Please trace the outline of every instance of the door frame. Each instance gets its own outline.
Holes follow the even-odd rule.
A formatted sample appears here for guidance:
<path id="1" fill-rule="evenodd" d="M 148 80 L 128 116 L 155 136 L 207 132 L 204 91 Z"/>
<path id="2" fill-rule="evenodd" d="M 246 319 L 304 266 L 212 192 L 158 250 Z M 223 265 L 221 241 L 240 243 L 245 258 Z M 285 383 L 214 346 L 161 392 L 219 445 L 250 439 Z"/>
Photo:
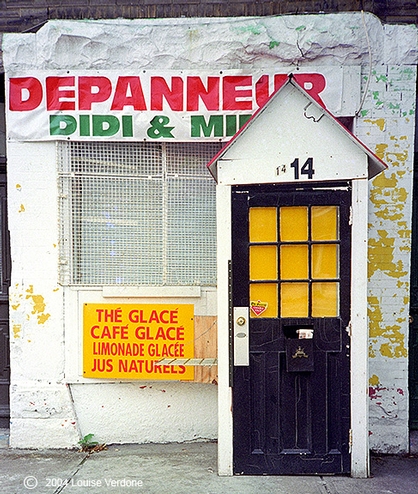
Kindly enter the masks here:
<path id="1" fill-rule="evenodd" d="M 352 180 L 352 200 L 351 213 L 352 237 L 351 254 L 352 258 L 351 281 L 351 319 L 349 329 L 351 336 L 351 395 L 350 399 L 351 409 L 351 477 L 366 478 L 370 474 L 369 443 L 368 384 L 368 331 L 367 308 L 367 268 L 368 182 L 367 178 Z M 218 393 L 218 474 L 222 476 L 233 476 L 233 419 L 231 377 L 231 340 L 230 336 L 231 318 L 230 287 L 230 266 L 232 257 L 231 186 L 218 184 L 217 189 L 218 292 L 218 376 L 219 380 Z"/>
<path id="2" fill-rule="evenodd" d="M 5 166 L 5 162 L 0 158 L 0 185 L 3 190 L 1 198 L 1 207 L 0 212 L 2 216 L 1 220 L 1 248 L 2 258 L 0 262 L 2 263 L 2 275 L 0 281 L 1 285 L 0 298 L 0 322 L 3 328 L 4 333 L 1 342 L 3 346 L 3 352 L 1 364 L 2 368 L 2 373 L 1 386 L 7 389 L 7 399 L 2 391 L 2 402 L 0 402 L 0 428 L 9 428 L 10 416 L 10 359 L 9 308 L 9 293 L 11 266 L 10 247 L 7 212 L 7 182 Z"/>

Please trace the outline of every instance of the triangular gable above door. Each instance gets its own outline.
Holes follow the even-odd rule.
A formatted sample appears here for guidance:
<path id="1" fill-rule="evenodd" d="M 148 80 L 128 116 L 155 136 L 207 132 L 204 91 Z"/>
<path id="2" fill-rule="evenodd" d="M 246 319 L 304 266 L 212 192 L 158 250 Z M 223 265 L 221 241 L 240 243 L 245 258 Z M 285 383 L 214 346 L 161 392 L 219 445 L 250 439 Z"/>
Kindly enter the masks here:
<path id="1" fill-rule="evenodd" d="M 387 167 L 380 159 L 305 91 L 290 75 L 288 81 L 267 102 L 213 159 L 208 165 L 210 171 L 218 183 L 229 185 L 267 183 L 285 183 L 307 181 L 315 182 L 372 178 Z"/>

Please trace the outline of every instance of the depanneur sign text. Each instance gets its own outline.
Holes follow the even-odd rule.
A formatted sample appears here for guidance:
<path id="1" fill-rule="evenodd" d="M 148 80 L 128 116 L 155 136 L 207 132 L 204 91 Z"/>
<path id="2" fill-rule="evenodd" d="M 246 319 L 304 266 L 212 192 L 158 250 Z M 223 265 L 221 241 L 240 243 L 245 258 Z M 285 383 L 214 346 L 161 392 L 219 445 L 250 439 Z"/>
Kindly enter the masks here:
<path id="1" fill-rule="evenodd" d="M 255 71 L 251 73 L 235 70 L 228 70 L 212 73 L 194 73 L 190 71 L 165 72 L 143 71 L 139 74 L 122 74 L 113 72 L 59 73 L 36 72 L 6 78 L 8 140 L 55 140 L 59 139 L 96 140 L 137 140 L 160 141 L 227 140 L 234 135 L 287 79 L 289 68 L 281 73 L 274 71 Z M 343 90 L 358 93 L 355 85 L 347 89 L 343 76 L 343 68 L 329 67 L 320 70 L 296 71 L 292 73 L 297 81 L 312 97 L 335 115 L 341 114 L 342 99 L 356 101 L 357 97 L 342 98 Z M 349 109 L 343 112 L 347 117 Z"/>
<path id="2" fill-rule="evenodd" d="M 99 304 L 85 303 L 83 311 L 83 376 L 87 378 L 130 379 L 185 380 L 194 380 L 194 370 L 193 366 L 177 365 L 162 365 L 158 363 L 164 359 L 172 359 L 186 360 L 194 357 L 194 306 L 190 304 L 175 305 L 171 304 Z"/>

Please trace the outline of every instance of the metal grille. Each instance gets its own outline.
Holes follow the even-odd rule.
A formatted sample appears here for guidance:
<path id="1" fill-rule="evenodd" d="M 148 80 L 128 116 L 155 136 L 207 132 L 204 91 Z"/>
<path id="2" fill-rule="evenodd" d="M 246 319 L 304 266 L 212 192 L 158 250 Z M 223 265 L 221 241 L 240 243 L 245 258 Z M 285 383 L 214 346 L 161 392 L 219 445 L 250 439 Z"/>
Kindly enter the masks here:
<path id="1" fill-rule="evenodd" d="M 91 285 L 216 285 L 216 248 L 215 185 L 206 168 L 206 164 L 221 147 L 218 143 L 102 143 L 59 142 L 58 146 L 61 236 L 60 251 L 60 280 L 62 284 Z"/>

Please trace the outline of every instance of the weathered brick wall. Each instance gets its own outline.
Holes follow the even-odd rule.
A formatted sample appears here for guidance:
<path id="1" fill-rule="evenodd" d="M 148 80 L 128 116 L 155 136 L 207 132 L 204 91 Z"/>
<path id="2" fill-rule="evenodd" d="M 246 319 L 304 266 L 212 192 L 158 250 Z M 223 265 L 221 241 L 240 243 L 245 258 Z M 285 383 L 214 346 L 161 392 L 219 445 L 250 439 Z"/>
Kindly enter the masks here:
<path id="1" fill-rule="evenodd" d="M 50 19 L 74 19 L 135 18 L 185 17 L 250 16 L 261 16 L 283 14 L 318 13 L 327 13 L 364 10 L 376 14 L 385 22 L 417 23 L 418 17 L 418 8 L 417 1 L 393 0 L 243 0 L 111 0 L 0 0 L 0 32 L 20 32 L 37 28 L 46 21 Z"/>
<path id="2" fill-rule="evenodd" d="M 373 179 L 370 185 L 368 258 L 369 349 L 370 445 L 373 450 L 386 453 L 403 453 L 407 451 L 408 439 L 408 335 L 411 217 L 411 196 L 414 138 L 414 129 L 411 121 L 414 117 L 416 68 L 411 65 L 382 65 L 372 72 L 367 89 L 367 96 L 358 119 L 356 133 L 388 166 L 388 170 Z M 367 84 L 366 73 L 363 80 Z"/>

